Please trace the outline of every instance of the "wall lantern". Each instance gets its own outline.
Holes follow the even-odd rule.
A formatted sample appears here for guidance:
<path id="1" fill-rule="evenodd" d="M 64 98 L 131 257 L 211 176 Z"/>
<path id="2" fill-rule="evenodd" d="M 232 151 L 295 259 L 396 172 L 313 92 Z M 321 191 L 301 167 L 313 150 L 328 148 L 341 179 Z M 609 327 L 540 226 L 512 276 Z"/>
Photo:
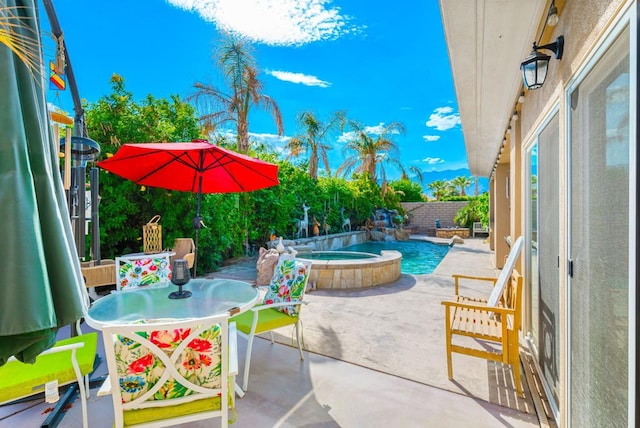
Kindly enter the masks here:
<path id="1" fill-rule="evenodd" d="M 548 45 L 538 46 L 534 41 L 531 55 L 522 62 L 520 67 L 522 72 L 524 85 L 527 89 L 531 90 L 541 88 L 546 78 L 550 56 L 539 52 L 539 50 L 551 50 L 555 55 L 556 59 L 561 59 L 563 54 L 564 38 L 563 36 L 559 36 L 554 43 L 546 44 Z"/>
<path id="2" fill-rule="evenodd" d="M 551 6 L 548 12 L 547 22 L 547 26 L 548 25 L 552 27 L 556 25 L 559 21 L 558 11 L 556 6 L 555 5 L 555 0 L 552 0 Z"/>

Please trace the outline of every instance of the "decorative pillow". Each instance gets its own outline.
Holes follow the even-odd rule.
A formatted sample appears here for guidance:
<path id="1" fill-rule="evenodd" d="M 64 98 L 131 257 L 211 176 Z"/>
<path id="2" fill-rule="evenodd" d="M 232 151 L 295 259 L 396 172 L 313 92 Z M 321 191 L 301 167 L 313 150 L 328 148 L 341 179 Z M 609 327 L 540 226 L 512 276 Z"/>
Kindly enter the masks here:
<path id="1" fill-rule="evenodd" d="M 302 300 L 309 273 L 310 264 L 296 259 L 288 255 L 282 255 L 277 264 L 267 292 L 263 300 L 263 304 L 269 304 Z M 288 315 L 293 316 L 297 316 L 297 307 L 293 305 L 275 308 Z"/>
<path id="2" fill-rule="evenodd" d="M 275 267 L 278 262 L 280 254 L 274 249 L 266 249 L 262 247 L 259 250 L 259 257 L 257 261 L 257 271 L 256 286 L 264 286 L 269 285 L 270 281 L 274 273 Z"/>
<path id="3" fill-rule="evenodd" d="M 156 258 L 150 256 L 149 258 L 129 260 L 123 259 L 123 263 L 118 266 L 118 281 L 121 290 L 136 289 L 139 287 L 151 286 L 168 286 L 171 278 L 171 268 L 168 258 L 160 257 Z"/>

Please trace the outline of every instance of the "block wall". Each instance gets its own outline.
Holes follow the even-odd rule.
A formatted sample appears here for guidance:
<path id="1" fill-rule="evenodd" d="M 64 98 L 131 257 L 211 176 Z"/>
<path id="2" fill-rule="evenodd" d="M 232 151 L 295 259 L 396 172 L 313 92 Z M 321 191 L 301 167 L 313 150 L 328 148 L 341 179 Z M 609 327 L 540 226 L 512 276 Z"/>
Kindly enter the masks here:
<path id="1" fill-rule="evenodd" d="M 402 203 L 405 213 L 410 218 L 408 226 L 412 233 L 424 234 L 431 236 L 435 236 L 435 229 L 436 219 L 439 219 L 442 228 L 453 227 L 457 226 L 453 219 L 459 210 L 466 206 L 470 202 L 466 201 L 449 201 L 447 202 L 412 202 Z"/>

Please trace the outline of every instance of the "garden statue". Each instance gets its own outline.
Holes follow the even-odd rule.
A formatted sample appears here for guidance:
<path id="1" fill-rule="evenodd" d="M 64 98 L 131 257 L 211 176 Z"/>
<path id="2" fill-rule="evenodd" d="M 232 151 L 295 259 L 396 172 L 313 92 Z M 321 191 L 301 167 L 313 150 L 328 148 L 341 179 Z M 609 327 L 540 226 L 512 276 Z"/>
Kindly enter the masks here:
<path id="1" fill-rule="evenodd" d="M 343 206 L 340 211 L 341 212 L 342 224 L 342 230 L 350 232 L 351 230 L 351 225 L 349 216 L 345 217 L 344 214 L 344 212 L 345 210 Z"/>
<path id="2" fill-rule="evenodd" d="M 328 235 L 330 229 L 330 225 L 327 222 L 327 215 L 323 216 L 323 220 L 322 227 L 325 233 L 325 235 Z"/>
<path id="3" fill-rule="evenodd" d="M 320 232 L 319 225 L 320 227 L 320 223 L 317 220 L 315 216 L 313 216 L 313 235 L 315 236 L 319 236 Z"/>
<path id="4" fill-rule="evenodd" d="M 297 238 L 301 238 L 302 236 L 303 231 L 305 236 L 307 239 L 308 237 L 308 225 L 309 227 L 308 212 L 310 207 L 306 206 L 306 204 L 303 204 L 304 216 L 302 220 L 297 220 Z"/>

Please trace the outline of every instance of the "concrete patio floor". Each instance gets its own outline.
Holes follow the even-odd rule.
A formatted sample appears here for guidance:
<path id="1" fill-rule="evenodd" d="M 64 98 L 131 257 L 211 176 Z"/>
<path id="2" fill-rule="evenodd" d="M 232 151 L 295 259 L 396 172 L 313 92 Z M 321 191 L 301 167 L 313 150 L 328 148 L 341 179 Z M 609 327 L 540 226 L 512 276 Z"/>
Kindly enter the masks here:
<path id="1" fill-rule="evenodd" d="M 364 364 L 356 364 L 310 352 L 305 352 L 305 361 L 300 361 L 296 348 L 259 339 L 254 342 L 249 389 L 244 398 L 236 400 L 237 419 L 233 427 L 424 427 L 458 427 L 462 426 L 487 427 L 537 427 L 541 425 L 535 411 L 526 412 L 493 403 L 469 394 L 454 391 L 371 369 Z M 477 269 L 486 270 L 485 274 L 496 275 L 493 267 L 487 263 L 488 246 L 479 239 L 469 239 L 459 248 L 467 251 L 450 251 L 435 273 L 444 278 L 452 272 L 481 274 Z M 41 413 L 51 406 L 37 401 L 0 407 L 0 427 L 27 426 L 39 426 L 46 416 Z M 92 389 L 89 401 L 89 427 L 112 427 L 113 413 L 110 397 L 96 397 L 97 389 Z M 211 276 L 251 280 L 255 273 L 255 261 L 248 260 L 243 263 L 232 264 Z M 59 427 L 81 427 L 81 413 L 77 399 L 60 423 Z M 464 378 L 464 373 L 470 363 L 484 360 L 472 358 L 467 362 L 456 362 L 455 370 Z M 238 341 L 240 373 L 243 369 L 243 357 L 246 343 L 241 337 Z M 183 425 L 188 427 L 211 426 L 211 421 Z M 314 306 L 321 307 L 320 303 L 313 302 L 304 310 L 312 314 Z M 107 373 L 104 361 L 97 371 L 96 376 Z M 322 301 L 311 292 L 308 299 Z M 410 292 L 401 287 L 395 294 Z M 312 327 L 305 324 L 305 333 L 311 332 Z M 407 365 L 406 360 L 398 358 L 398 363 Z M 430 281 L 426 276 L 415 281 Z M 368 304 L 364 298 L 362 304 Z"/>

